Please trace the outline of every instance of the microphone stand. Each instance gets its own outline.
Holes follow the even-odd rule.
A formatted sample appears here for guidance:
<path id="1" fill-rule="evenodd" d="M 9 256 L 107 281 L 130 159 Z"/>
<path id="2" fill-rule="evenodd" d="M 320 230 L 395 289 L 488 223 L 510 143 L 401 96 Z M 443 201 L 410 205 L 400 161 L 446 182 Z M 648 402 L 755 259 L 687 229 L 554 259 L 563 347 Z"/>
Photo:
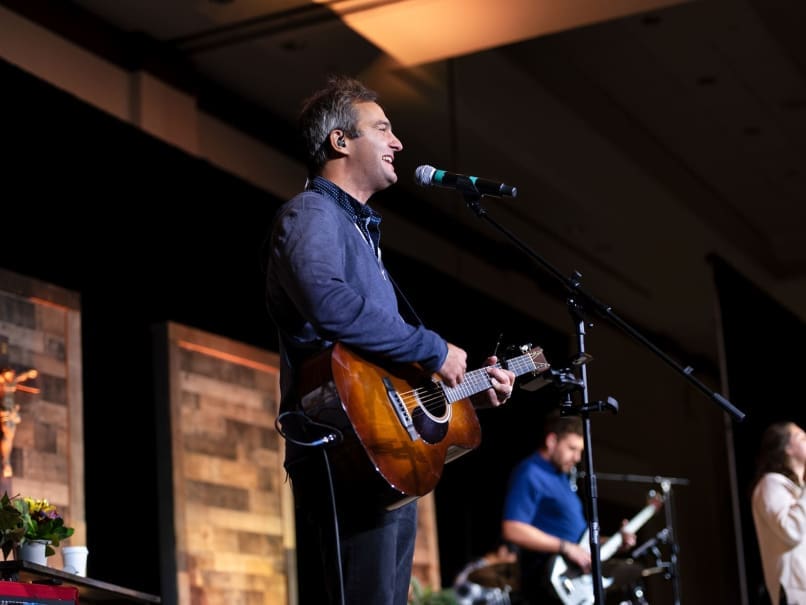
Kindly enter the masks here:
<path id="1" fill-rule="evenodd" d="M 693 369 L 689 366 L 684 368 L 613 312 L 612 307 L 601 302 L 585 291 L 581 285 L 581 273 L 575 270 L 571 277 L 567 277 L 545 259 L 530 248 L 512 232 L 491 218 L 480 202 L 483 195 L 470 183 L 460 189 L 469 208 L 480 218 L 485 220 L 503 234 L 531 259 L 535 261 L 564 286 L 568 293 L 567 304 L 576 328 L 578 347 L 578 360 L 588 359 L 585 348 L 586 313 L 592 312 L 609 321 L 645 346 L 682 375 L 691 383 L 739 421 L 744 420 L 745 414 L 732 405 L 725 397 L 711 390 L 693 376 Z M 590 412 L 608 409 L 618 411 L 618 403 L 610 396 L 606 401 L 590 402 L 586 367 L 584 363 L 578 364 L 581 382 L 582 403 L 575 407 L 571 402 L 570 392 L 566 394 L 566 400 L 560 413 L 567 414 L 579 413 L 582 417 L 586 475 L 587 504 L 594 599 L 595 605 L 604 605 L 600 551 L 599 547 L 598 490 L 593 464 Z"/>

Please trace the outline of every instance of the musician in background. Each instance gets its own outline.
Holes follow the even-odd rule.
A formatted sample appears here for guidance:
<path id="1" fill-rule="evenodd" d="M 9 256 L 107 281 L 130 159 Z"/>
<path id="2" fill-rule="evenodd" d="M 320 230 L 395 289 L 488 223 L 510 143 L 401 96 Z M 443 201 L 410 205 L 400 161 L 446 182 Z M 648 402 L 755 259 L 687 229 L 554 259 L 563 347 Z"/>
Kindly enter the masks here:
<path id="1" fill-rule="evenodd" d="M 417 322 L 411 309 L 401 316 L 396 289 L 382 260 L 379 244 L 381 216 L 367 204 L 372 195 L 396 183 L 395 157 L 403 148 L 375 94 L 355 79 L 336 76 L 304 103 L 299 122 L 310 174 L 305 189 L 284 205 L 276 215 L 269 243 L 267 273 L 267 305 L 280 337 L 282 413 L 300 409 L 297 393 L 302 364 L 338 341 L 363 355 L 378 356 L 391 362 L 416 363 L 452 388 L 462 382 L 466 369 L 466 352 Z M 390 511 L 366 495 L 354 493 L 352 486 L 335 485 L 335 504 L 331 495 L 327 450 L 287 440 L 285 465 L 292 482 L 296 506 L 299 603 L 303 605 L 333 603 L 385 605 L 406 605 L 409 590 L 416 528 L 416 501 Z M 488 359 L 491 388 L 477 394 L 487 405 L 498 406 L 510 397 L 515 378 L 512 372 L 492 367 L 496 358 Z M 333 540 L 336 526 L 339 532 L 339 541 Z"/>
<path id="2" fill-rule="evenodd" d="M 759 546 L 764 578 L 768 594 L 773 605 L 806 605 L 806 489 L 804 485 L 804 472 L 806 468 L 806 432 L 793 422 L 779 422 L 768 426 L 762 437 L 757 462 L 757 472 L 752 491 L 752 513 Z"/>
<path id="3" fill-rule="evenodd" d="M 544 424 L 543 440 L 537 451 L 516 465 L 510 477 L 503 510 L 502 539 L 520 548 L 520 576 L 522 597 L 530 604 L 541 604 L 557 600 L 548 580 L 550 572 L 549 565 L 555 555 L 563 556 L 566 561 L 588 574 L 591 569 L 591 556 L 587 545 L 580 545 L 587 526 L 582 502 L 569 481 L 569 474 L 581 460 L 584 444 L 582 422 L 578 416 L 562 416 L 557 411 L 548 415 Z M 627 550 L 635 546 L 635 534 L 622 530 L 622 549 Z"/>

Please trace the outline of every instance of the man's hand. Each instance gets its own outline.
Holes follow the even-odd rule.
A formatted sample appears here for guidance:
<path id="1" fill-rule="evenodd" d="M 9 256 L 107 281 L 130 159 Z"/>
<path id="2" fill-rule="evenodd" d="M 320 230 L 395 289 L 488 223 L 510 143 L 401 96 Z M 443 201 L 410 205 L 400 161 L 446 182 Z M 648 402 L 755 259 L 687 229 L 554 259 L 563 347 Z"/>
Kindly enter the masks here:
<path id="1" fill-rule="evenodd" d="M 591 569 L 591 555 L 587 548 L 582 547 L 579 545 L 568 542 L 564 542 L 562 554 L 566 560 L 575 564 L 585 573 L 589 573 Z"/>
<path id="2" fill-rule="evenodd" d="M 511 396 L 513 391 L 515 379 L 515 375 L 512 371 L 503 369 L 499 367 L 493 367 L 498 361 L 497 356 L 491 356 L 485 361 L 485 365 L 488 366 L 487 370 L 492 387 L 486 391 L 486 402 L 488 406 L 496 407 L 506 402 Z"/>
<path id="3" fill-rule="evenodd" d="M 463 380 L 466 370 L 466 365 L 467 353 L 462 349 L 450 343 L 447 343 L 448 349 L 447 356 L 442 366 L 437 372 L 448 387 L 455 387 Z"/>
<path id="4" fill-rule="evenodd" d="M 621 524 L 621 527 L 620 531 L 622 539 L 622 544 L 620 548 L 621 552 L 626 552 L 631 550 L 635 547 L 636 543 L 636 534 L 625 530 L 629 520 L 624 519 Z"/>

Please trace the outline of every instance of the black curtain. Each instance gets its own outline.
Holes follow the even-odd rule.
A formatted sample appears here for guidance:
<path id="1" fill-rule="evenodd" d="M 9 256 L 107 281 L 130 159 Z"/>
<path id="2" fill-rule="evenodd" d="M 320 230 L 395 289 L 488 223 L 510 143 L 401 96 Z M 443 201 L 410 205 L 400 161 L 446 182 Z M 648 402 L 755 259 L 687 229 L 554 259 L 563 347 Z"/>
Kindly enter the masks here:
<path id="1" fill-rule="evenodd" d="M 732 423 L 741 528 L 744 550 L 748 592 L 751 605 L 766 603 L 762 573 L 750 504 L 750 495 L 755 468 L 755 460 L 762 433 L 769 424 L 779 421 L 792 421 L 802 426 L 806 425 L 806 414 L 799 382 L 803 369 L 802 344 L 806 335 L 806 325 L 792 313 L 722 259 L 714 257 L 712 262 L 720 312 L 728 395 L 732 403 L 748 415 L 742 423 Z"/>

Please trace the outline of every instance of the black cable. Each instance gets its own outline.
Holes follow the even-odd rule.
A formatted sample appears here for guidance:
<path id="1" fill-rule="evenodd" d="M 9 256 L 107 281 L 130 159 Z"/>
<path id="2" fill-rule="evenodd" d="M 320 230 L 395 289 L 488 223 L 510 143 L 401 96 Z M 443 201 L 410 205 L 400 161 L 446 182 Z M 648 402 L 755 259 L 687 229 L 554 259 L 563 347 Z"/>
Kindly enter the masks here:
<path id="1" fill-rule="evenodd" d="M 345 605 L 345 592 L 344 588 L 342 564 L 339 534 L 339 523 L 335 500 L 335 491 L 327 449 L 322 449 L 328 481 L 330 496 L 331 507 L 333 518 L 334 537 L 339 593 L 339 597 L 341 605 Z"/>
<path id="2" fill-rule="evenodd" d="M 336 427 L 314 421 L 303 412 L 295 410 L 280 413 L 275 420 L 275 428 L 282 437 L 288 441 L 296 445 L 306 447 L 319 447 L 343 442 L 343 433 Z M 281 424 L 283 419 L 290 416 L 301 419 L 302 424 L 299 428 L 299 432 L 306 434 L 314 427 L 326 433 L 323 436 L 313 440 L 308 441 L 304 441 L 300 438 L 291 437 Z"/>
<path id="3" fill-rule="evenodd" d="M 327 479 L 333 522 L 336 563 L 338 582 L 339 600 L 341 605 L 345 605 L 345 594 L 343 576 L 339 526 L 334 483 L 328 454 L 325 446 L 341 443 L 344 437 L 342 432 L 336 427 L 314 421 L 302 411 L 295 410 L 280 413 L 275 420 L 275 428 L 282 437 L 288 441 L 299 446 L 308 447 L 321 447 Z M 283 419 L 292 418 L 300 420 L 301 424 L 297 428 L 299 433 L 307 435 L 312 428 L 325 432 L 324 436 L 308 441 L 304 441 L 300 438 L 291 437 L 282 425 Z"/>

